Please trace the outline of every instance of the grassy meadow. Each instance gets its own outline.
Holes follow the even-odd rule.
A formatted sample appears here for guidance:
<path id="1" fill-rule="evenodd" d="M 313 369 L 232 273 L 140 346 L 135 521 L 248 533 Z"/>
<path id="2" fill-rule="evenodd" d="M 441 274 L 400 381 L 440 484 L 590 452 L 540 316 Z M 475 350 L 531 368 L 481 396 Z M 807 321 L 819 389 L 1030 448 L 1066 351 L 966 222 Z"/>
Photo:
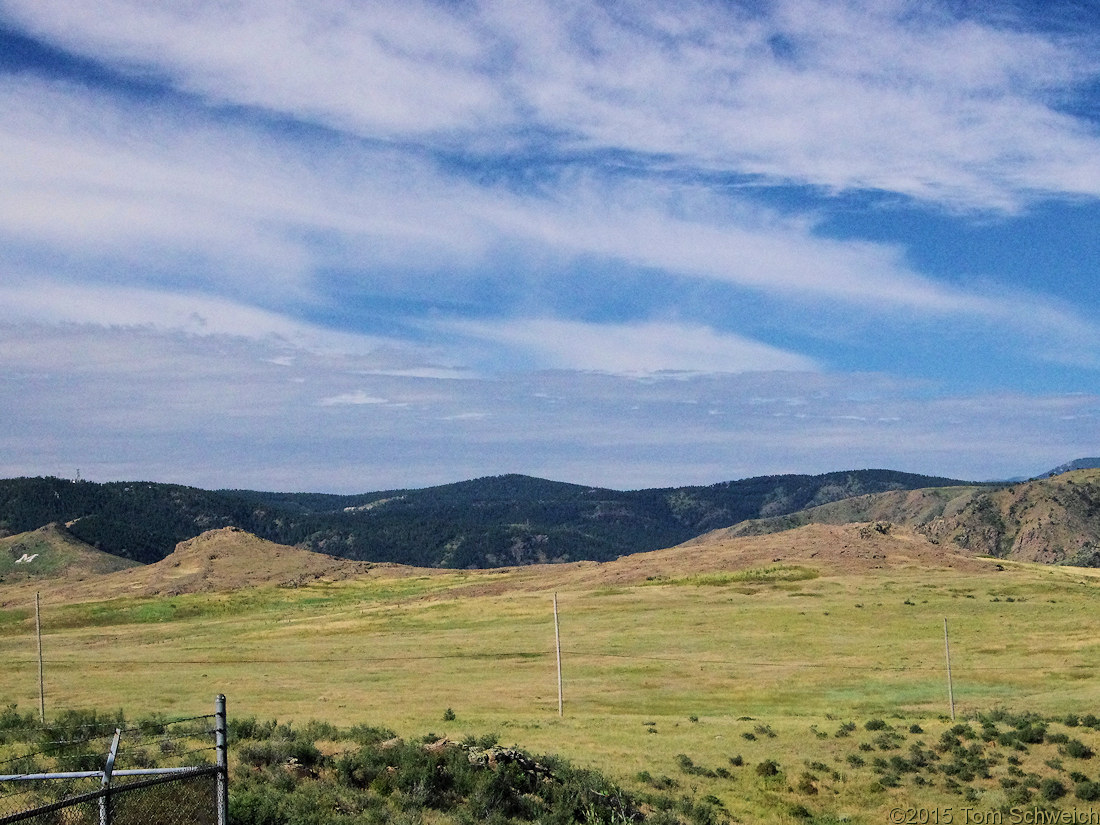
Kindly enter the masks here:
<path id="1" fill-rule="evenodd" d="M 230 716 L 386 726 L 407 737 L 497 734 L 501 742 L 599 769 L 628 788 L 661 787 L 716 799 L 734 821 L 795 821 L 813 816 L 882 823 L 895 805 L 990 810 L 1014 801 L 1012 777 L 1030 777 L 1031 797 L 1045 805 L 1088 807 L 1071 793 L 1075 783 L 1098 780 L 1100 759 L 1065 754 L 1067 736 L 1100 753 L 1100 732 L 1071 718 L 1100 712 L 1100 578 L 1091 570 L 967 559 L 950 565 L 909 555 L 906 544 L 878 536 L 881 564 L 840 564 L 821 552 L 786 553 L 797 534 L 753 539 L 756 555 L 734 542 L 717 551 L 701 545 L 597 564 L 490 571 L 401 573 L 303 585 L 162 596 L 118 596 L 69 602 L 64 588 L 42 594 L 47 714 L 66 708 L 124 709 L 128 715 L 207 713 L 219 691 L 228 695 Z M 935 746 L 949 729 L 943 618 L 949 622 L 956 715 L 978 732 L 978 714 L 1027 712 L 1045 717 L 1054 738 L 1025 749 L 986 739 L 987 770 L 967 783 L 881 764 Z M 0 592 L 0 700 L 28 711 L 38 704 L 32 591 Z M 566 713 L 558 718 L 552 594 L 558 594 Z M 854 534 L 841 528 L 808 528 L 820 548 L 855 545 Z M 1040 797 L 1038 781 L 1061 776 L 1066 796 Z M 777 776 L 764 776 L 754 769 L 769 759 L 778 764 Z M 982 742 L 962 734 L 962 746 Z"/>

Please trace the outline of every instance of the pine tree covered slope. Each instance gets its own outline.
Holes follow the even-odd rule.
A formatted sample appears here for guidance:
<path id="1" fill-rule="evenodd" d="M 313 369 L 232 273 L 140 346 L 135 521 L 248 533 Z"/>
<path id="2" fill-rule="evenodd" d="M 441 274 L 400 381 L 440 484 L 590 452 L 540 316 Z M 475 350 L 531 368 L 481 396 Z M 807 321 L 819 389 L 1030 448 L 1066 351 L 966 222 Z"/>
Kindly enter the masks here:
<path id="1" fill-rule="evenodd" d="M 64 523 L 75 537 L 105 552 L 148 564 L 164 558 L 180 543 L 210 529 L 234 526 L 279 544 L 295 545 L 345 558 L 433 567 L 469 568 L 583 560 L 600 561 L 677 544 L 705 532 L 749 519 L 780 515 L 861 494 L 959 484 L 952 480 L 884 470 L 865 470 L 814 475 L 767 476 L 706 486 L 618 491 L 515 475 L 491 477 L 423 489 L 386 491 L 350 496 L 229 490 L 217 491 L 149 482 L 96 483 L 48 478 L 0 479 L 0 536 L 23 532 L 54 522 Z"/>

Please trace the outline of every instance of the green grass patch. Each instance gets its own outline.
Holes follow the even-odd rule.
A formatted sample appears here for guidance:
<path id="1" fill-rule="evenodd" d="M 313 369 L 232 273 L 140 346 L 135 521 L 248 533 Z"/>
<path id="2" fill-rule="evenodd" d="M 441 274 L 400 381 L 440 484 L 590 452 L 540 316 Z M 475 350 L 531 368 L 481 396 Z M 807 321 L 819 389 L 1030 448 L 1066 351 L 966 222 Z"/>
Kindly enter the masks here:
<path id="1" fill-rule="evenodd" d="M 691 576 L 647 581 L 647 585 L 666 584 L 681 586 L 701 586 L 706 587 L 745 584 L 765 585 L 805 581 L 818 578 L 820 574 L 811 568 L 794 565 L 777 565 L 720 573 L 700 574 Z"/>

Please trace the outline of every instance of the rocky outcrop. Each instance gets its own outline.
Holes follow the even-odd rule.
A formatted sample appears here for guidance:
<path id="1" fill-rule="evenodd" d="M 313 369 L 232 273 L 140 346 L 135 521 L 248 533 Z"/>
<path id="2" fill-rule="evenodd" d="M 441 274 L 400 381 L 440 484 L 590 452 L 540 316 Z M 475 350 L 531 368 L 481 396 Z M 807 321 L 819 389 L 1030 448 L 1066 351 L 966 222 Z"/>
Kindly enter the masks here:
<path id="1" fill-rule="evenodd" d="M 1080 470 L 1052 477 L 1011 485 L 936 488 L 869 495 L 817 507 L 777 519 L 748 521 L 729 529 L 729 536 L 760 535 L 814 523 L 841 525 L 849 523 L 873 524 L 888 522 L 907 527 L 936 544 L 955 547 L 971 554 L 1042 563 L 1100 566 L 1100 470 Z"/>

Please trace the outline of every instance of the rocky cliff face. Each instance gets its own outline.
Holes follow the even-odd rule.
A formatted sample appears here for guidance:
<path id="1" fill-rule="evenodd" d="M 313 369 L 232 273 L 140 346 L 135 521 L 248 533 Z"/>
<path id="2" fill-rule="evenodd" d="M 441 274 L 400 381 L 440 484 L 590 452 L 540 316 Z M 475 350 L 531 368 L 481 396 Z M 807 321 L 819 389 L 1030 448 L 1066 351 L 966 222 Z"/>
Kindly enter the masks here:
<path id="1" fill-rule="evenodd" d="M 1090 469 L 1003 487 L 960 487 L 902 491 L 864 496 L 803 511 L 784 518 L 747 522 L 730 529 L 731 535 L 747 535 L 773 532 L 812 523 L 888 522 L 905 525 L 937 544 L 952 544 L 970 553 L 1023 561 L 1100 567 L 1100 470 Z"/>

